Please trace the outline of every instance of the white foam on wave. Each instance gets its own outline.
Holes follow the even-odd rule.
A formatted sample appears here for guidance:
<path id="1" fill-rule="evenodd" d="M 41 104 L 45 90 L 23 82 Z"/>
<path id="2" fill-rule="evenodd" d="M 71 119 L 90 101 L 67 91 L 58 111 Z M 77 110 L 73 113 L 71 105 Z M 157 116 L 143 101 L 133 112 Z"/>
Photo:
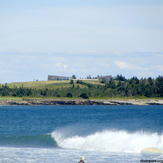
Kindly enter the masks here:
<path id="1" fill-rule="evenodd" d="M 163 134 L 161 135 L 160 135 L 156 133 L 143 133 L 141 132 L 129 133 L 125 131 L 114 131 L 104 130 L 106 131 L 99 132 L 86 136 L 77 136 L 79 135 L 69 137 L 64 135 L 63 132 L 56 131 L 52 132 L 52 136 L 60 147 L 64 148 L 75 149 L 94 150 L 99 151 L 110 152 L 114 152 L 135 153 L 139 153 L 143 148 L 150 147 L 156 147 L 162 150 L 163 150 Z"/>

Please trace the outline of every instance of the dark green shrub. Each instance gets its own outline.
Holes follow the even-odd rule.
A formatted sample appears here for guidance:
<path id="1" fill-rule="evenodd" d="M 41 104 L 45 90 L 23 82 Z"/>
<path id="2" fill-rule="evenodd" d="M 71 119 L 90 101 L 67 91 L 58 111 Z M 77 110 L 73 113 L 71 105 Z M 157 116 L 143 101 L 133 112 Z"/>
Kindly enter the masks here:
<path id="1" fill-rule="evenodd" d="M 80 96 L 81 98 L 88 99 L 89 98 L 86 93 L 82 93 Z"/>
<path id="2" fill-rule="evenodd" d="M 67 97 L 72 97 L 72 94 L 68 92 L 66 96 Z"/>

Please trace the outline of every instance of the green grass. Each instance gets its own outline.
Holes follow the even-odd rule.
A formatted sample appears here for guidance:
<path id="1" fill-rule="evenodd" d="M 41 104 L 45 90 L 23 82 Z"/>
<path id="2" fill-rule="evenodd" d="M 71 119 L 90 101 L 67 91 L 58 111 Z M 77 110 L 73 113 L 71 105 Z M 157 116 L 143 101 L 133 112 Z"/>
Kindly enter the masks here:
<path id="1" fill-rule="evenodd" d="M 93 79 L 89 80 L 81 80 L 86 83 L 99 85 L 103 85 L 104 84 L 100 82 L 100 81 L 96 79 Z"/>
<path id="2" fill-rule="evenodd" d="M 0 101 L 7 101 L 9 100 L 20 101 L 24 99 L 22 97 L 18 97 L 4 96 L 0 96 Z"/>
<path id="3" fill-rule="evenodd" d="M 25 97 L 27 96 L 23 97 L 18 97 L 4 96 L 0 96 L 0 101 L 16 101 L 31 100 L 62 100 L 66 101 L 71 100 L 85 100 L 77 97 L 67 98 L 69 97 Z"/>
<path id="4" fill-rule="evenodd" d="M 81 98 L 75 97 L 77 98 L 73 97 L 72 98 L 62 97 L 58 97 L 60 98 L 56 97 L 18 97 L 4 96 L 0 96 L 0 101 L 10 101 L 8 100 L 15 101 L 30 100 L 45 100 L 43 99 L 48 100 L 78 100 Z M 152 98 L 143 97 L 145 98 L 139 97 L 100 97 L 98 98 L 89 98 L 89 100 L 128 100 L 132 99 L 135 100 L 133 99 L 142 100 L 162 100 L 163 98 L 159 97 L 155 98 L 152 97 Z"/>
<path id="5" fill-rule="evenodd" d="M 20 82 L 9 83 L 8 86 L 12 88 L 17 87 L 19 88 L 23 86 L 25 88 L 31 88 L 42 89 L 46 89 L 46 88 L 50 89 L 54 89 L 62 87 L 68 87 L 70 86 L 69 82 L 70 84 L 70 81 L 35 81 L 33 82 L 22 82 L 18 83 Z"/>
<path id="6" fill-rule="evenodd" d="M 70 84 L 70 80 L 63 81 L 59 81 L 55 80 L 57 81 L 40 81 L 24 82 L 15 82 L 7 84 L 10 88 L 14 88 L 15 87 L 19 88 L 23 86 L 25 88 L 29 88 L 42 89 L 46 89 L 46 88 L 50 90 L 62 88 L 68 88 L 72 87 L 72 84 Z M 83 80 L 83 82 L 97 85 L 102 85 L 104 84 L 100 83 L 100 81 L 96 80 Z M 83 88 L 87 86 L 81 85 L 83 84 L 79 84 L 75 83 L 78 81 L 76 80 L 74 80 L 74 85 L 76 86 L 78 85 Z"/>

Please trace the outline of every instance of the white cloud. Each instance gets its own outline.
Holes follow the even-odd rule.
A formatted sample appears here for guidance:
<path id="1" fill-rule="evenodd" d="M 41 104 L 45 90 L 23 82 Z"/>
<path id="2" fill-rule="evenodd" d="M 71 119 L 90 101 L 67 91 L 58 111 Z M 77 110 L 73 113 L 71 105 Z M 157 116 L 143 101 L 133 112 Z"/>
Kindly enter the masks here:
<path id="1" fill-rule="evenodd" d="M 155 66 L 155 68 L 159 71 L 163 71 L 163 65 L 159 65 Z"/>
<path id="2" fill-rule="evenodd" d="M 129 66 L 126 62 L 120 61 L 115 61 L 115 63 L 118 67 L 122 69 L 127 68 L 129 68 Z"/>
<path id="3" fill-rule="evenodd" d="M 115 61 L 114 63 L 121 69 L 135 70 L 144 70 L 142 69 L 146 70 L 145 69 L 140 67 L 140 66 L 135 65 L 131 64 L 133 63 L 129 64 L 123 61 Z"/>
<path id="4" fill-rule="evenodd" d="M 55 65 L 56 67 L 66 69 L 67 67 L 67 65 L 60 63 L 56 63 Z"/>

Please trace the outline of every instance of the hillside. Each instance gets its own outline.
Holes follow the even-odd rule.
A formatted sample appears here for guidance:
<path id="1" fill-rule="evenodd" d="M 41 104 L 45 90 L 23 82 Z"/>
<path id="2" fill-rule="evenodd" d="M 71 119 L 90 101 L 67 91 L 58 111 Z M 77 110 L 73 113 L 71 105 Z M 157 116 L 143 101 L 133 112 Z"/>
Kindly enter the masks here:
<path id="1" fill-rule="evenodd" d="M 125 78 L 121 76 L 117 76 L 117 78 L 112 79 L 108 82 L 104 80 L 100 81 L 95 79 L 87 80 L 72 80 L 60 81 L 56 80 L 52 81 L 45 81 L 23 82 L 17 83 L 1 84 L 0 87 L 0 96 L 21 97 L 31 97 L 62 98 L 68 97 L 69 98 L 85 98 L 83 99 L 94 98 L 96 99 L 101 98 L 159 98 L 157 97 L 162 98 L 163 96 L 163 77 L 160 76 L 155 79 L 150 78 L 146 79 L 139 79 L 135 77 L 133 77 L 130 79 L 125 79 Z"/>
<path id="2" fill-rule="evenodd" d="M 47 89 L 52 90 L 62 88 L 71 88 L 72 86 L 72 84 L 70 84 L 70 80 L 66 80 L 62 81 L 58 80 L 55 80 L 51 81 L 39 81 L 23 82 L 15 82 L 7 84 L 9 86 L 7 87 L 13 88 L 17 87 L 18 88 L 22 87 L 26 88 L 37 89 Z M 90 79 L 92 80 L 81 80 L 84 82 L 89 84 L 98 85 L 104 85 L 104 84 L 100 82 L 101 81 L 94 79 Z M 77 80 L 72 80 L 74 81 L 74 85 L 76 86 L 80 85 L 81 87 L 85 87 L 81 84 L 79 84 L 78 85 Z M 3 85 L 5 85 L 4 83 Z"/>

